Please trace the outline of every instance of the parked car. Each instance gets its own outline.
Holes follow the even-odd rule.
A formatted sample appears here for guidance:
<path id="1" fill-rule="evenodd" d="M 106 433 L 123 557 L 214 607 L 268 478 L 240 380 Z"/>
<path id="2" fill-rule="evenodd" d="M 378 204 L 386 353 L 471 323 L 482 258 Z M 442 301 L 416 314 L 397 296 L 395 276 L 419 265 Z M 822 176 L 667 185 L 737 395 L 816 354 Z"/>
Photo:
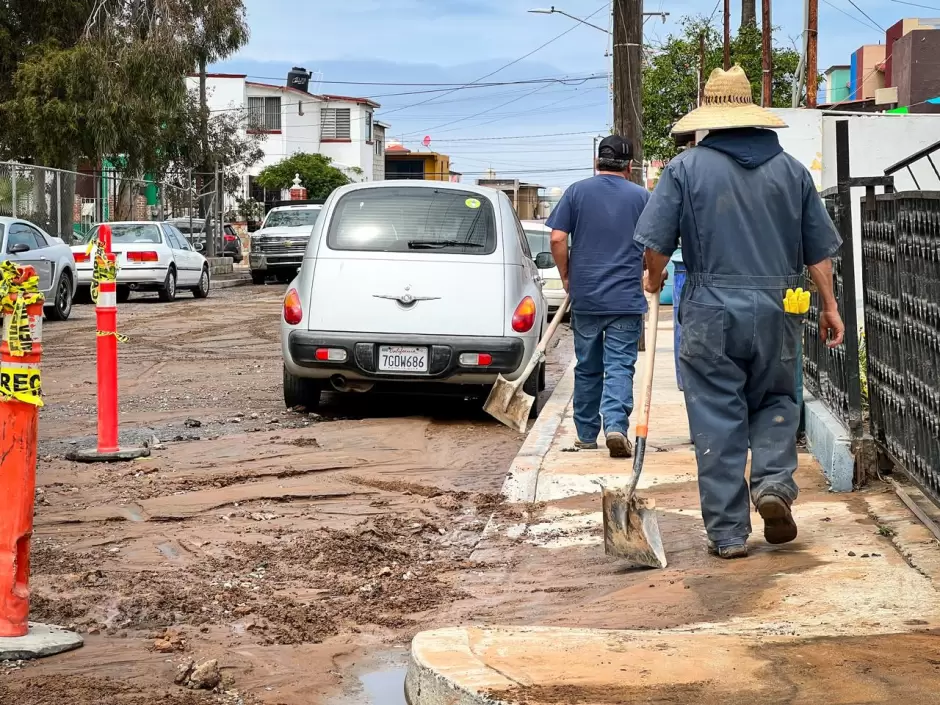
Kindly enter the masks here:
<path id="1" fill-rule="evenodd" d="M 282 333 L 284 403 L 289 407 L 316 408 L 323 390 L 355 391 L 456 392 L 469 396 L 486 393 L 499 374 L 516 379 L 532 356 L 547 320 L 547 308 L 532 255 L 510 200 L 502 192 L 482 187 L 436 182 L 386 181 L 343 186 L 330 196 L 312 233 L 300 271 L 284 298 Z M 544 364 L 529 377 L 524 389 L 535 397 L 544 386 Z"/>
<path id="2" fill-rule="evenodd" d="M 543 283 L 543 292 L 547 302 L 550 313 L 556 312 L 563 302 L 566 295 L 560 275 L 552 257 L 550 239 L 551 229 L 545 225 L 543 221 L 525 220 L 522 224 L 530 249 L 535 257 L 536 266 L 539 268 Z"/>
<path id="3" fill-rule="evenodd" d="M 312 230 L 320 215 L 323 208 L 323 204 L 304 204 L 298 205 L 275 207 L 268 212 L 261 229 L 250 235 L 249 260 L 252 280 L 256 284 L 263 284 L 269 276 L 276 276 L 280 281 L 289 282 L 296 274 L 304 259 L 304 254 Z"/>
<path id="4" fill-rule="evenodd" d="M 168 302 L 175 299 L 180 288 L 191 290 L 195 298 L 207 298 L 210 288 L 210 273 L 207 260 L 203 255 L 195 251 L 180 231 L 171 224 L 146 221 L 108 223 L 112 231 L 112 251 L 116 254 L 117 274 L 117 299 L 125 302 L 133 291 L 158 291 L 161 300 Z M 88 243 L 98 234 L 99 224 L 86 234 L 81 244 L 71 247 L 76 261 L 79 286 L 88 288 L 92 282 L 93 262 L 87 251 Z"/>
<path id="5" fill-rule="evenodd" d="M 206 255 L 205 219 L 198 219 L 180 218 L 167 221 L 185 235 L 195 250 Z M 223 235 L 222 248 L 219 256 L 232 258 L 235 264 L 243 262 L 243 251 L 241 239 L 233 225 L 224 222 L 223 227 Z"/>
<path id="6" fill-rule="evenodd" d="M 0 261 L 10 261 L 22 266 L 28 265 L 34 268 L 39 278 L 39 287 L 45 298 L 44 315 L 53 320 L 67 320 L 71 312 L 77 283 L 76 263 L 71 250 L 62 239 L 52 236 L 29 221 L 0 216 L 0 237 L 2 241 Z"/>

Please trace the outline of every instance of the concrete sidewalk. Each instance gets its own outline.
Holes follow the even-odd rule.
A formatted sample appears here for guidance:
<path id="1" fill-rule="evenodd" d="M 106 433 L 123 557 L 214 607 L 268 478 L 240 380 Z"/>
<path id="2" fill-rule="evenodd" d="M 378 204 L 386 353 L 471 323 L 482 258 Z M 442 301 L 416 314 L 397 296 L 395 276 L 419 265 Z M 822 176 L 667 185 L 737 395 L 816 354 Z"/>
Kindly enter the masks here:
<path id="1" fill-rule="evenodd" d="M 794 513 L 801 529 L 798 541 L 782 547 L 764 543 L 760 518 L 754 514 L 750 559 L 726 562 L 707 556 L 683 397 L 675 382 L 671 321 L 663 321 L 660 329 L 648 455 L 640 485 L 642 495 L 655 498 L 670 565 L 662 571 L 636 570 L 604 557 L 598 481 L 610 484 L 629 480 L 632 461 L 610 460 L 605 451 L 571 452 L 575 436 L 570 406 L 573 369 L 569 370 L 510 470 L 503 492 L 513 501 L 527 504 L 525 521 L 493 519 L 473 558 L 507 567 L 494 578 L 481 576 L 461 587 L 474 594 L 506 595 L 524 626 L 475 625 L 422 633 L 415 637 L 406 688 L 412 705 L 462 705 L 500 702 L 539 705 L 645 702 L 684 704 L 822 703 L 940 702 L 940 641 L 930 630 L 940 629 L 940 550 L 934 537 L 914 519 L 893 493 L 880 488 L 857 494 L 831 494 L 814 458 L 802 453 L 798 477 L 802 493 Z M 518 598 L 524 575 L 527 597 Z"/>

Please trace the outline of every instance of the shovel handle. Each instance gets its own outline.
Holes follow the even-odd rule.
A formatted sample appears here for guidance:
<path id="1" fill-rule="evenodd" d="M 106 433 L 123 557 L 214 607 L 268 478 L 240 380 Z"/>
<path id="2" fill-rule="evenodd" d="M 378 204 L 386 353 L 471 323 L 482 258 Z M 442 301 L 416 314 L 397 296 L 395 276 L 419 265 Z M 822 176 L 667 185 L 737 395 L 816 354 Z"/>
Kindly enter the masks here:
<path id="1" fill-rule="evenodd" d="M 646 358 L 644 368 L 641 402 L 636 423 L 636 436 L 633 475 L 627 498 L 628 502 L 632 498 L 637 486 L 644 461 L 650 414 L 658 328 L 660 303 L 659 295 L 647 295 L 649 306 L 649 325 L 647 329 L 646 344 Z"/>
<path id="2" fill-rule="evenodd" d="M 564 300 L 554 316 L 549 326 L 544 333 L 526 367 L 523 372 L 512 384 L 513 390 L 521 388 L 540 362 L 545 358 L 545 353 L 548 344 L 555 334 L 570 303 L 570 295 L 566 295 Z"/>

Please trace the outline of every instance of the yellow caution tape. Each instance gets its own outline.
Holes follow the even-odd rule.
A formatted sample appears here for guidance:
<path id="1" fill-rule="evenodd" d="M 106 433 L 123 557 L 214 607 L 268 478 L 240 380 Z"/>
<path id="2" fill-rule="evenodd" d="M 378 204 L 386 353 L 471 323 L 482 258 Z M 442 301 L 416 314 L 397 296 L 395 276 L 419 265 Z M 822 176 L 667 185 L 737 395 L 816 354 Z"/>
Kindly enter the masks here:
<path id="1" fill-rule="evenodd" d="M 0 311 L 6 318 L 6 338 L 10 354 L 14 357 L 22 357 L 33 350 L 33 340 L 27 307 L 33 304 L 43 302 L 44 298 L 39 289 L 38 276 L 32 276 L 20 283 L 15 282 L 22 272 L 14 263 L 8 261 L 0 264 Z M 41 377 L 38 365 L 0 362 L 0 401 L 14 399 L 37 406 L 42 406 L 41 391 Z"/>
<path id="2" fill-rule="evenodd" d="M 36 368 L 5 366 L 0 365 L 0 400 L 6 401 L 12 398 L 39 407 L 43 407 L 40 370 Z"/>
<path id="3" fill-rule="evenodd" d="M 786 313 L 797 315 L 802 315 L 808 312 L 810 305 L 811 295 L 809 291 L 804 291 L 801 287 L 795 290 L 791 289 L 787 289 L 784 301 L 784 309 Z"/>
<path id="4" fill-rule="evenodd" d="M 97 330 L 96 333 L 97 337 L 106 337 L 111 336 L 115 337 L 118 342 L 123 343 L 129 342 L 127 336 L 125 336 L 116 332 L 109 331 L 105 331 Z"/>
<path id="5" fill-rule="evenodd" d="M 91 240 L 86 250 L 86 254 L 93 259 L 93 267 L 92 282 L 90 288 L 90 294 L 93 302 L 97 303 L 100 287 L 100 283 L 104 281 L 116 281 L 117 275 L 117 270 L 116 263 L 108 260 L 103 244 L 96 234 Z"/>

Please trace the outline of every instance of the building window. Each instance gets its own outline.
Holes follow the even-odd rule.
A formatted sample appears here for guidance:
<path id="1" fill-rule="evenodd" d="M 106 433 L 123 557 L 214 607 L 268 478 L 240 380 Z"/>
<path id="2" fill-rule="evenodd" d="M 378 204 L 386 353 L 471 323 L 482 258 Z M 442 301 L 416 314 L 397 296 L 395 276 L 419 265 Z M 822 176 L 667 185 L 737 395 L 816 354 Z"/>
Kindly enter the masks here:
<path id="1" fill-rule="evenodd" d="M 375 154 L 378 156 L 384 156 L 384 141 L 381 139 L 377 139 L 375 142 Z"/>
<path id="2" fill-rule="evenodd" d="M 268 132 L 276 132 L 281 130 L 281 97 L 248 97 L 248 103 L 249 121 L 250 129 Z"/>
<path id="3" fill-rule="evenodd" d="M 351 112 L 349 108 L 321 108 L 321 140 L 348 140 L 351 138 L 350 124 L 351 119 L 350 114 Z"/>
<path id="4" fill-rule="evenodd" d="M 366 113 L 366 141 L 372 141 L 374 137 L 373 117 L 373 113 L 370 111 Z"/>

